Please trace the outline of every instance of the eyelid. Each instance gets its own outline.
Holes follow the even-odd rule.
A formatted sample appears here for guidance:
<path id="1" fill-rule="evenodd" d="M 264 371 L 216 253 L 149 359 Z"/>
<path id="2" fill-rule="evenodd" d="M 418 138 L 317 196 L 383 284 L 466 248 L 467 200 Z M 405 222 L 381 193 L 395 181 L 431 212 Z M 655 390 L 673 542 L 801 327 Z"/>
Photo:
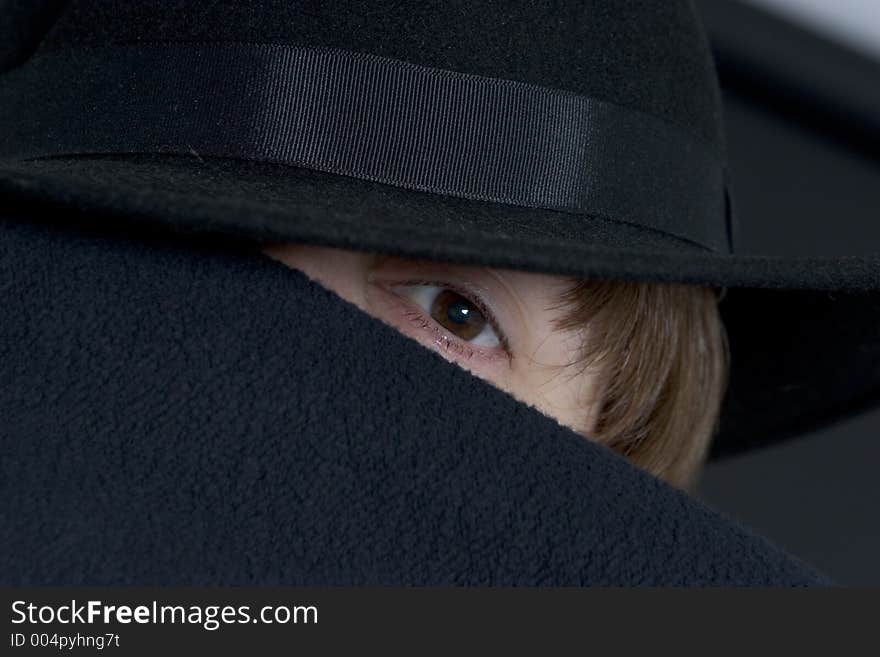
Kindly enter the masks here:
<path id="1" fill-rule="evenodd" d="M 428 260 L 403 258 L 396 256 L 378 256 L 368 274 L 367 282 L 394 282 L 406 279 L 419 279 L 432 284 L 442 284 L 450 288 L 474 296 L 490 309 L 497 308 L 497 312 L 490 313 L 496 319 L 503 318 L 513 337 L 521 333 L 521 328 L 529 325 L 529 314 L 524 307 L 518 291 L 503 272 L 494 268 L 469 265 L 459 265 Z M 500 322 L 495 323 L 500 328 Z"/>
<path id="2" fill-rule="evenodd" d="M 414 279 L 401 281 L 388 286 L 391 288 L 398 287 L 417 286 L 421 285 L 438 287 L 444 289 L 448 289 L 459 294 L 472 303 L 483 315 L 496 334 L 501 347 L 508 355 L 512 357 L 509 341 L 506 335 L 492 310 L 479 294 L 465 286 L 439 280 Z"/>

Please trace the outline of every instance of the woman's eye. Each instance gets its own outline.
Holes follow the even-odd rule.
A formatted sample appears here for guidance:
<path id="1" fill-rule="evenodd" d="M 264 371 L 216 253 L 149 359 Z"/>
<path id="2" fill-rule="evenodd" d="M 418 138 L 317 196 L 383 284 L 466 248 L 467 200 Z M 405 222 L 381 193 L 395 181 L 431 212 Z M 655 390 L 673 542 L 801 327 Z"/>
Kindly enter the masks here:
<path id="1" fill-rule="evenodd" d="M 460 339 L 474 345 L 489 347 L 496 347 L 501 344 L 498 335 L 485 315 L 470 299 L 450 289 L 431 285 L 410 285 L 397 288 L 399 292 L 414 302 L 439 325 Z"/>

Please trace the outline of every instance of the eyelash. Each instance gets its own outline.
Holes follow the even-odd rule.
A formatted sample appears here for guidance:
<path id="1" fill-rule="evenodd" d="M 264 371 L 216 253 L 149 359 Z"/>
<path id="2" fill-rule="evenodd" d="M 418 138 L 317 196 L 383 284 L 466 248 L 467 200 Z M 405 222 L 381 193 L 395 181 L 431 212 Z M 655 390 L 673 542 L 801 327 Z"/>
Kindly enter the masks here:
<path id="1" fill-rule="evenodd" d="M 496 334 L 499 342 L 509 361 L 512 355 L 507 337 L 501 329 L 499 323 L 489 307 L 475 294 L 456 285 L 443 281 L 419 279 L 399 282 L 395 286 L 415 286 L 419 285 L 439 287 L 450 290 L 460 295 L 474 305 L 483 315 Z M 478 351 L 463 342 L 438 325 L 434 320 L 426 317 L 421 308 L 405 311 L 403 315 L 419 328 L 431 331 L 442 345 L 444 349 L 452 350 L 466 358 L 471 359 Z"/>

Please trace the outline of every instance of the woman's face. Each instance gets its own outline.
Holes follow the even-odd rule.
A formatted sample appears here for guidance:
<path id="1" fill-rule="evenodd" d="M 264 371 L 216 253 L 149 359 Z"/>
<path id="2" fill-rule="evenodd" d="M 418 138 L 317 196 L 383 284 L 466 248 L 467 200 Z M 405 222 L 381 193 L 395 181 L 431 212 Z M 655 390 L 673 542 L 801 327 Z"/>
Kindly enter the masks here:
<path id="1" fill-rule="evenodd" d="M 281 244 L 264 248 L 266 254 L 301 272 L 408 336 L 574 430 L 589 436 L 595 426 L 600 396 L 596 371 L 577 365 L 583 331 L 557 329 L 554 323 L 565 315 L 557 300 L 572 284 L 564 277 L 410 259 L 298 244 Z"/>

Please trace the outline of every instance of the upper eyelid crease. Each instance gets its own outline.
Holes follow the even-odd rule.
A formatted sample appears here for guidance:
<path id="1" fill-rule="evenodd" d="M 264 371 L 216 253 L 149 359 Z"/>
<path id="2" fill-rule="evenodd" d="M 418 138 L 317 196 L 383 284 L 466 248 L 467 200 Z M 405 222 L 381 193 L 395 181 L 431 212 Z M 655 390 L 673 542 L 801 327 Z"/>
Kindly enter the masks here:
<path id="1" fill-rule="evenodd" d="M 441 285 L 469 296 L 474 294 L 484 307 L 476 306 L 482 311 L 488 310 L 486 317 L 493 316 L 495 320 L 493 327 L 500 332 L 500 324 L 483 299 L 487 293 L 491 299 L 498 299 L 497 291 L 505 298 L 504 314 L 513 313 L 518 319 L 518 323 L 524 326 L 529 326 L 528 315 L 514 284 L 500 271 L 490 267 L 459 265 L 423 259 L 410 259 L 397 256 L 379 256 L 374 262 L 368 274 L 367 281 L 395 279 L 409 279 L 417 282 L 413 284 Z M 447 274 L 451 274 L 452 279 L 461 279 L 465 285 L 451 283 Z M 392 274 L 386 273 L 389 268 Z M 492 288 L 496 288 L 497 292 L 493 292 Z"/>

